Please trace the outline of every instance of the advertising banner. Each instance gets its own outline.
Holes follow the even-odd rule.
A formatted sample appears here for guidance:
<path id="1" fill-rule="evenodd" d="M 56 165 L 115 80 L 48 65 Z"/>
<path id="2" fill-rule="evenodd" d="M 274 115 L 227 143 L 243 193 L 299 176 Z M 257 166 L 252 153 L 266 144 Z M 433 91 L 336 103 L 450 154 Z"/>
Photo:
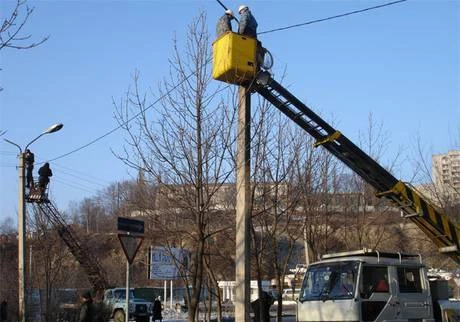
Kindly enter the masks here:
<path id="1" fill-rule="evenodd" d="M 189 251 L 182 249 L 153 246 L 150 247 L 149 266 L 149 279 L 156 280 L 168 280 L 177 279 L 179 276 L 179 269 L 184 272 L 188 271 Z"/>

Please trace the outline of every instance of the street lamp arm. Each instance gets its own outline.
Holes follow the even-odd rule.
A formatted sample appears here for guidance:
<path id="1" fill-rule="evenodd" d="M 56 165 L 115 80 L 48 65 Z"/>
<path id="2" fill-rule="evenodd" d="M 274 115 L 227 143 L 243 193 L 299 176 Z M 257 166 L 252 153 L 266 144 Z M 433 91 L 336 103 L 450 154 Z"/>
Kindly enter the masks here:
<path id="1" fill-rule="evenodd" d="M 62 123 L 58 123 L 53 125 L 48 128 L 42 133 L 26 145 L 25 150 L 34 142 L 40 138 L 41 136 L 59 131 L 63 126 L 63 124 Z"/>
<path id="2" fill-rule="evenodd" d="M 30 145 L 37 140 L 42 136 L 45 134 L 47 134 L 47 132 L 44 132 L 38 136 L 27 144 L 25 148 L 26 151 Z"/>
<path id="3" fill-rule="evenodd" d="M 17 144 L 5 138 L 4 140 L 8 143 L 9 143 L 15 146 L 19 149 L 20 153 L 22 153 L 22 151 L 21 147 Z"/>

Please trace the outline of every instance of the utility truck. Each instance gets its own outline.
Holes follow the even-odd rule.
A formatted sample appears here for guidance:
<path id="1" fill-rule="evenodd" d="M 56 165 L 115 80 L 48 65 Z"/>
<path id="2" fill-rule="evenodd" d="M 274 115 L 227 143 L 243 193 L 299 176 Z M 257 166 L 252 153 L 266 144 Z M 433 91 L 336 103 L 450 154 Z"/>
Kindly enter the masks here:
<path id="1" fill-rule="evenodd" d="M 396 178 L 370 156 L 363 151 L 343 134 L 328 123 L 280 84 L 273 79 L 269 70 L 271 66 L 271 56 L 259 40 L 245 35 L 228 32 L 217 39 L 213 44 L 213 79 L 232 84 L 239 85 L 242 90 L 240 94 L 247 98 L 254 92 L 258 93 L 315 139 L 315 147 L 321 146 L 330 152 L 375 189 L 377 197 L 386 198 L 401 210 L 402 216 L 417 226 L 438 248 L 439 252 L 451 258 L 455 263 L 460 264 L 460 227 L 455 223 L 439 208 L 413 186 Z M 452 315 L 458 312 L 457 303 L 449 302 L 443 303 L 438 294 L 445 299 L 445 292 L 438 291 L 438 285 L 430 290 L 422 260 L 408 255 L 381 253 L 374 251 L 362 251 L 361 253 L 340 255 L 331 255 L 320 262 L 309 266 L 299 298 L 298 309 L 298 321 L 435 321 L 452 321 Z M 389 285 L 388 292 L 381 292 L 363 285 L 377 271 L 386 272 Z M 342 274 L 350 272 L 346 277 L 349 283 L 342 295 L 335 287 L 336 280 L 346 278 Z M 451 310 L 446 307 L 453 304 Z"/>
<path id="2" fill-rule="evenodd" d="M 446 280 L 429 281 L 426 270 L 420 255 L 381 252 L 374 250 L 364 250 L 323 255 L 321 261 L 309 265 L 304 277 L 297 304 L 296 321 L 422 321 L 426 322 L 433 321 L 451 322 L 460 320 L 460 301 L 449 300 Z"/>

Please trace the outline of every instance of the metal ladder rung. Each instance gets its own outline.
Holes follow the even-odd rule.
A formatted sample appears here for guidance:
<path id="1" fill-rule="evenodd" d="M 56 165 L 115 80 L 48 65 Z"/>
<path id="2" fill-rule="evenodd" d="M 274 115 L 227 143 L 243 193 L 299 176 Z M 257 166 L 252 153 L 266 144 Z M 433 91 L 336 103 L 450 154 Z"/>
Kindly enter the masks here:
<path id="1" fill-rule="evenodd" d="M 421 215 L 421 214 L 414 212 L 415 213 L 407 214 L 406 214 L 401 217 L 405 218 L 409 218 L 422 216 Z"/>

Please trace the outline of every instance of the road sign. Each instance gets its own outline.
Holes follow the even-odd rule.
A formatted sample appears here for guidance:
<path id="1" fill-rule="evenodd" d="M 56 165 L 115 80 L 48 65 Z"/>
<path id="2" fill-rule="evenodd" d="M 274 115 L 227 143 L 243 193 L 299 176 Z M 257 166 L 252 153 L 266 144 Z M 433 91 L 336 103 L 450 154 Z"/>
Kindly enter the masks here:
<path id="1" fill-rule="evenodd" d="M 137 252 L 141 245 L 144 237 L 127 234 L 117 234 L 129 264 L 132 264 L 133 261 L 137 253 Z"/>
<path id="2" fill-rule="evenodd" d="M 167 247 L 151 246 L 149 254 L 149 279 L 157 280 L 155 279 L 163 280 L 170 279 L 170 280 L 179 278 L 179 270 L 182 270 L 184 272 L 188 271 L 188 267 L 190 252 L 185 249 L 173 248 Z"/>
<path id="3" fill-rule="evenodd" d="M 133 233 L 142 234 L 144 233 L 144 221 L 140 220 L 132 219 L 130 218 L 118 217 L 118 230 L 121 231 L 129 232 Z"/>

